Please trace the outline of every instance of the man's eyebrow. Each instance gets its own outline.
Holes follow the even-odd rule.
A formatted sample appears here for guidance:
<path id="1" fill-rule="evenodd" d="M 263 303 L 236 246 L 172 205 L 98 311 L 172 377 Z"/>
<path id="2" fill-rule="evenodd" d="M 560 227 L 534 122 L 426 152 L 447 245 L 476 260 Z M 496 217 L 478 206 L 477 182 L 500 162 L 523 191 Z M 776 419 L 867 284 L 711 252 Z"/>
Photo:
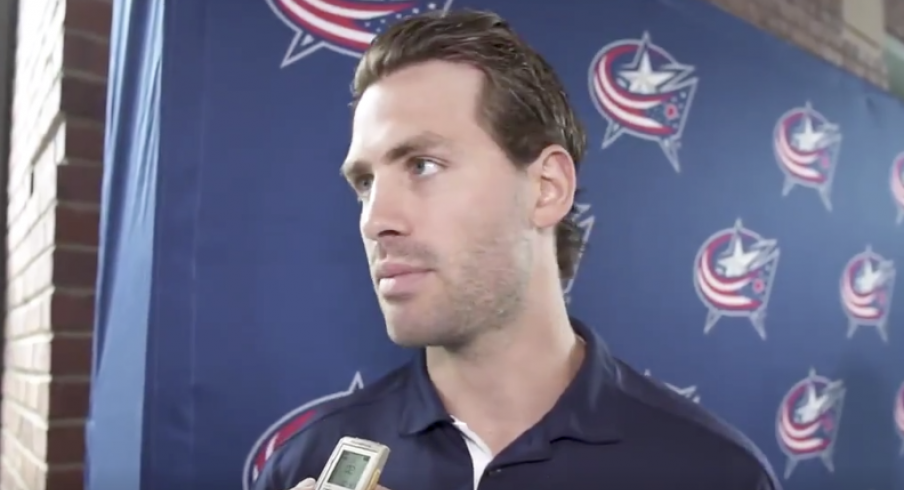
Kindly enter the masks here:
<path id="1" fill-rule="evenodd" d="M 419 153 L 430 151 L 447 144 L 447 140 L 441 136 L 435 133 L 427 131 L 413 136 L 401 142 L 385 153 L 383 160 L 390 162 L 396 162 L 407 158 Z M 349 180 L 355 176 L 365 173 L 373 165 L 369 162 L 364 160 L 351 160 L 343 163 L 340 169 L 342 175 Z"/>

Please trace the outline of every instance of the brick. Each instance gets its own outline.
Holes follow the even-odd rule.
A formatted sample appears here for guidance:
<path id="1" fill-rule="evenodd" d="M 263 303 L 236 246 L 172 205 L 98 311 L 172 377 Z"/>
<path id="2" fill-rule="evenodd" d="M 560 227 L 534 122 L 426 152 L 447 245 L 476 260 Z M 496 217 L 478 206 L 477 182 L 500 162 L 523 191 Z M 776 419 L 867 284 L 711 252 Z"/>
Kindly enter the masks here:
<path id="1" fill-rule="evenodd" d="M 50 355 L 50 364 L 53 373 L 58 374 L 87 376 L 91 373 L 92 357 L 92 339 L 86 336 L 84 337 L 56 337 L 50 343 L 49 353 Z"/>
<path id="2" fill-rule="evenodd" d="M 4 430 L 0 439 L 0 490 L 77 490 L 83 488 L 84 424 L 89 398 L 95 285 L 106 102 L 106 79 L 109 62 L 109 35 L 112 5 L 110 0 L 39 0 L 20 2 L 8 182 L 7 288 L 2 411 Z"/>
<path id="3" fill-rule="evenodd" d="M 53 254 L 53 283 L 55 287 L 82 289 L 94 289 L 97 275 L 97 254 L 95 250 L 89 250 L 62 248 L 57 248 Z"/>
<path id="4" fill-rule="evenodd" d="M 51 382 L 47 390 L 49 393 L 49 403 L 47 409 L 47 417 L 54 419 L 82 419 L 88 416 L 90 393 L 90 383 L 86 380 L 56 381 Z"/>
<path id="5" fill-rule="evenodd" d="M 3 396 L 20 407 L 23 411 L 37 415 L 40 419 L 45 420 L 65 419 L 74 420 L 86 418 L 88 413 L 90 389 L 87 377 L 52 378 L 42 377 L 13 370 L 8 370 L 3 380 Z"/>
<path id="6" fill-rule="evenodd" d="M 108 38 L 110 33 L 112 18 L 112 2 L 108 0 L 67 0 L 66 13 L 64 22 L 65 28 L 92 34 L 100 38 Z"/>
<path id="7" fill-rule="evenodd" d="M 26 459 L 30 455 L 40 459 L 44 457 L 45 441 L 46 443 L 44 424 L 45 422 L 29 413 L 21 407 L 13 403 L 9 403 L 3 405 L 2 415 L 4 422 L 4 429 L 9 434 L 22 446 L 21 451 Z"/>
<path id="8" fill-rule="evenodd" d="M 50 374 L 50 339 L 45 337 L 30 336 L 17 339 L 7 339 L 4 357 L 4 368 L 8 370 L 12 370 L 31 375 L 44 374 Z"/>
<path id="9" fill-rule="evenodd" d="M 886 26 L 888 33 L 900 40 L 904 41 L 904 1 L 900 0 L 885 0 Z"/>
<path id="10" fill-rule="evenodd" d="M 76 75 L 66 75 L 62 78 L 60 109 L 65 115 L 97 121 L 103 121 L 106 113 L 106 84 L 101 82 Z"/>
<path id="11" fill-rule="evenodd" d="M 12 462 L 15 461 L 15 456 L 10 454 L 14 449 L 3 448 L 3 454 L 8 455 L 4 459 L 5 463 L 0 470 L 0 488 L 7 490 L 28 490 L 21 481 L 20 476 L 17 471 L 17 466 L 19 466 Z M 10 440 L 7 436 L 4 440 Z"/>
<path id="12" fill-rule="evenodd" d="M 57 168 L 56 193 L 57 200 L 68 203 L 87 203 L 96 205 L 100 203 L 102 183 L 103 168 L 98 166 L 80 165 L 64 165 Z"/>
<path id="13" fill-rule="evenodd" d="M 3 394 L 4 398 L 17 404 L 27 411 L 38 415 L 42 417 L 46 417 L 48 413 L 47 396 L 47 380 L 37 376 L 27 374 L 9 370 L 5 375 L 3 381 Z"/>
<path id="14" fill-rule="evenodd" d="M 870 58 L 857 51 L 855 47 L 843 38 L 844 20 L 841 0 L 707 0 L 713 4 L 734 15 L 784 40 L 796 45 L 810 54 L 820 57 L 858 76 L 866 79 L 882 88 L 886 88 L 888 84 L 885 62 L 881 57 Z M 892 11 L 885 16 L 889 25 L 895 23 L 904 32 L 904 0 L 886 0 L 886 11 Z"/>
<path id="15" fill-rule="evenodd" d="M 52 250 L 46 250 L 35 256 L 13 275 L 12 270 L 8 274 L 7 306 L 11 309 L 17 308 L 32 300 L 38 295 L 49 289 L 52 283 L 53 271 L 53 257 Z M 16 250 L 16 255 L 20 254 L 21 250 Z"/>
<path id="16" fill-rule="evenodd" d="M 98 246 L 99 240 L 99 228 L 100 214 L 99 209 L 74 207 L 63 204 L 56 207 L 54 242 L 58 244 L 87 246 L 92 247 Z"/>
<path id="17" fill-rule="evenodd" d="M 67 467 L 63 468 L 57 468 L 51 467 L 46 476 L 46 485 L 44 490 L 84 490 L 84 471 L 82 467 Z"/>
<path id="18" fill-rule="evenodd" d="M 49 312 L 49 317 L 53 324 L 56 331 L 92 331 L 93 327 L 94 317 L 95 298 L 94 295 L 75 294 L 70 294 L 60 291 L 55 291 L 50 301 Z"/>
<path id="19" fill-rule="evenodd" d="M 63 66 L 65 70 L 72 70 L 100 78 L 106 78 L 109 64 L 109 43 L 103 39 L 87 36 L 77 31 L 66 31 L 64 35 L 63 52 Z"/>
<path id="20" fill-rule="evenodd" d="M 47 449 L 46 462 L 50 465 L 56 464 L 79 463 L 83 463 L 85 451 L 85 427 L 83 423 L 79 423 L 73 425 L 53 426 L 48 429 L 46 433 L 47 443 Z"/>
<path id="21" fill-rule="evenodd" d="M 99 124 L 83 123 L 85 122 L 77 123 L 71 121 L 67 123 L 65 130 L 65 151 L 67 158 L 87 162 L 91 162 L 99 164 L 103 164 L 105 137 L 104 130 L 104 126 Z"/>

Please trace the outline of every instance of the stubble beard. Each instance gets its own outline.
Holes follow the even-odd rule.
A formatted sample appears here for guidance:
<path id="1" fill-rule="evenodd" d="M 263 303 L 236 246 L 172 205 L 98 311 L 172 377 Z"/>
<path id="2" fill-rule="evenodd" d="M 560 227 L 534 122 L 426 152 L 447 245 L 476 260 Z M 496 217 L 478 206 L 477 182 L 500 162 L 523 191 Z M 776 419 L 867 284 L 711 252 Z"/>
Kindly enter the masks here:
<path id="1" fill-rule="evenodd" d="M 472 241 L 468 250 L 457 258 L 454 276 L 438 274 L 441 287 L 428 298 L 419 298 L 420 305 L 407 305 L 413 309 L 393 318 L 385 304 L 383 309 L 390 337 L 397 345 L 411 348 L 438 347 L 451 352 L 462 352 L 469 349 L 484 334 L 507 326 L 523 310 L 532 257 L 530 245 L 522 230 L 501 230 L 497 228 L 495 233 L 485 233 L 479 241 Z"/>

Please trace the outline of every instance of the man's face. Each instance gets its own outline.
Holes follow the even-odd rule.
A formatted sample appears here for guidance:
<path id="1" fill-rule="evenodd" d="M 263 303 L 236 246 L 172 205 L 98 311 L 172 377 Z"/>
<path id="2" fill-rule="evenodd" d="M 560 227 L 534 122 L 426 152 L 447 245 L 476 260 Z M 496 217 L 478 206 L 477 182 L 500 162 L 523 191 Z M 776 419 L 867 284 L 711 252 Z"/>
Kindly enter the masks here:
<path id="1" fill-rule="evenodd" d="M 391 339 L 402 346 L 460 346 L 469 342 L 481 329 L 495 327 L 520 308 L 532 261 L 529 183 L 524 171 L 518 171 L 478 121 L 478 103 L 483 81 L 482 72 L 469 66 L 442 62 L 429 62 L 406 68 L 367 88 L 355 111 L 352 141 L 343 171 L 361 201 L 360 229 L 375 286 Z"/>

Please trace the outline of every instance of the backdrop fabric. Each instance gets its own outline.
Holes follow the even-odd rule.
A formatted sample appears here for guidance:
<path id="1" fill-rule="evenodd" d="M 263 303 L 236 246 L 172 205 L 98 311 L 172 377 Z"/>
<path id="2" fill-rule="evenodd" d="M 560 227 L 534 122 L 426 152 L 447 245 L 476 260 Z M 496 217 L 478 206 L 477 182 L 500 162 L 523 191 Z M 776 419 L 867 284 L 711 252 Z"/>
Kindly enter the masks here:
<path id="1" fill-rule="evenodd" d="M 599 331 L 617 355 L 743 430 L 762 448 L 789 490 L 904 490 L 904 291 L 895 289 L 896 267 L 904 261 L 904 105 L 872 86 L 699 0 L 647 0 L 569 3 L 503 0 L 118 0 L 115 7 L 94 381 L 88 440 L 90 489 L 247 489 L 270 453 L 303 424 L 316 405 L 367 385 L 411 356 L 388 341 L 368 274 L 358 230 L 358 205 L 338 172 L 350 137 L 349 84 L 358 57 L 374 35 L 402 17 L 425 10 L 476 8 L 497 11 L 554 65 L 589 132 L 589 152 L 580 169 L 580 218 L 588 245 L 575 280 L 564 285 L 571 312 Z"/>
<path id="2" fill-rule="evenodd" d="M 152 371 L 146 363 L 153 360 L 148 334 L 152 318 L 152 295 L 157 286 L 152 269 L 155 255 L 159 255 L 154 241 L 157 206 L 161 116 L 160 112 L 163 29 L 163 2 L 153 0 L 115 1 L 110 45 L 111 60 L 108 78 L 107 118 L 99 258 L 94 337 L 94 358 L 91 389 L 90 414 L 86 431 L 86 455 L 85 486 L 93 490 L 139 489 L 148 488 L 141 478 L 144 437 L 143 423 L 147 412 L 145 390 L 153 388 L 155 381 L 146 378 Z"/>

